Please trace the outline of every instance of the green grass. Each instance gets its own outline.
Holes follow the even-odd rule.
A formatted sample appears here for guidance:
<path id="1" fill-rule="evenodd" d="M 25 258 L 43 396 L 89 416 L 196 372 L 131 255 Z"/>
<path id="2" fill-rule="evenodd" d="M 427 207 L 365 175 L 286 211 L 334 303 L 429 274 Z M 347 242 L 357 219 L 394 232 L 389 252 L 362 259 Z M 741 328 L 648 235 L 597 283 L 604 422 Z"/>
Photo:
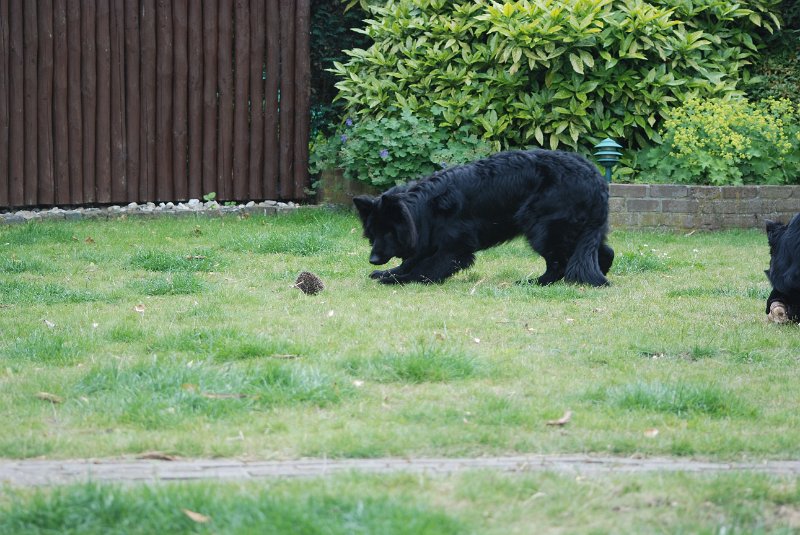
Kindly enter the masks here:
<path id="1" fill-rule="evenodd" d="M 586 533 L 796 534 L 800 509 L 800 487 L 796 479 L 745 473 L 708 475 L 678 473 L 631 475 L 580 476 L 551 474 L 507 474 L 484 471 L 473 471 L 451 476 L 343 474 L 322 479 L 283 480 L 245 483 L 205 483 L 128 486 L 84 484 L 48 489 L 18 490 L 0 494 L 0 533 L 118 534 L 183 533 L 247 534 L 364 534 L 411 535 L 484 534 L 488 535 Z"/>
<path id="2" fill-rule="evenodd" d="M 0 227 L 0 458 L 63 458 L 120 456 L 155 451 L 188 457 L 329 458 L 510 455 L 525 453 L 583 453 L 695 457 L 718 460 L 795 459 L 800 453 L 800 328 L 765 323 L 767 242 L 761 231 L 676 233 L 614 231 L 608 240 L 618 255 L 609 277 L 613 286 L 602 289 L 556 284 L 545 288 L 517 283 L 544 272 L 544 263 L 520 239 L 479 254 L 475 266 L 440 285 L 381 286 L 369 278 L 368 247 L 355 216 L 344 212 L 309 209 L 274 217 L 57 222 Z M 800 529 L 800 492 L 797 479 L 750 474 L 618 474 L 593 477 L 477 471 L 449 476 L 351 474 L 310 480 L 139 486 L 86 485 L 0 492 L 0 533 L 531 533 L 677 533 L 793 533 Z M 319 295 L 307 296 L 292 286 L 301 270 L 316 273 L 327 286 Z M 183 508 L 209 516 L 209 523 L 192 522 Z M 546 425 L 568 411 L 573 416 L 564 427 Z M 41 399 L 42 391 L 58 397 L 60 404 Z"/>
<path id="3" fill-rule="evenodd" d="M 271 217 L 42 222 L 0 228 L 0 410 L 0 457 L 103 457 L 157 450 L 185 456 L 240 456 L 254 458 L 504 455 L 522 453 L 586 453 L 697 456 L 718 459 L 796 458 L 800 453 L 800 327 L 767 325 L 763 308 L 770 288 L 763 272 L 768 263 L 768 247 L 762 231 L 731 231 L 714 233 L 612 232 L 608 240 L 617 253 L 607 289 L 558 284 L 542 287 L 517 283 L 544 272 L 544 262 L 519 239 L 480 254 L 473 268 L 437 285 L 382 286 L 369 278 L 368 248 L 356 216 L 346 212 L 309 209 Z M 312 271 L 325 282 L 325 291 L 310 297 L 292 286 L 301 271 Z M 562 428 L 545 425 L 570 410 L 573 418 Z M 64 402 L 53 404 L 36 397 L 40 391 L 58 395 Z"/>

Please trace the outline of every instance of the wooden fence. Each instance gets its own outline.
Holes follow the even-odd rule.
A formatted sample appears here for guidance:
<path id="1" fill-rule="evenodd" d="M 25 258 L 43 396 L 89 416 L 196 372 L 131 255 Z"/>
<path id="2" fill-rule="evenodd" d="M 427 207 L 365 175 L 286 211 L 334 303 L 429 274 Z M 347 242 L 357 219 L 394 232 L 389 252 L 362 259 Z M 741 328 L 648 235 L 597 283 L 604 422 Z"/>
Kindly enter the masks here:
<path id="1" fill-rule="evenodd" d="M 11 207 L 184 200 L 215 192 L 218 200 L 303 199 L 308 180 L 310 0 L 0 0 L 0 208 Z"/>

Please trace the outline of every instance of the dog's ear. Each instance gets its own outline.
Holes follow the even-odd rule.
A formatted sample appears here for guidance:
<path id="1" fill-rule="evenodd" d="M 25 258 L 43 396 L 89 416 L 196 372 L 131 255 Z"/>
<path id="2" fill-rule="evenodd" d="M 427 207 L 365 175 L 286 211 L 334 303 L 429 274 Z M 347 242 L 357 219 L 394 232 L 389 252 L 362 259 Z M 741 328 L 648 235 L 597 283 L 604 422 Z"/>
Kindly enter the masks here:
<path id="1" fill-rule="evenodd" d="M 775 228 L 779 226 L 779 222 L 778 224 L 777 222 L 767 219 L 765 221 L 766 232 L 768 233 L 772 232 L 776 229 Z"/>
<path id="2" fill-rule="evenodd" d="M 377 202 L 377 198 L 366 195 L 353 197 L 353 202 L 358 212 L 360 218 L 363 224 L 366 224 L 368 218 L 376 208 Z"/>
<path id="3" fill-rule="evenodd" d="M 786 227 L 780 223 L 770 220 L 765 220 L 766 231 L 768 240 L 770 247 L 776 247 L 779 239 L 783 232 L 782 232 Z"/>
<path id="4" fill-rule="evenodd" d="M 385 194 L 381 197 L 382 203 L 382 210 L 385 210 L 391 219 L 397 223 L 397 237 L 405 249 L 412 250 L 416 248 L 418 239 L 418 235 L 414 219 L 407 205 L 404 201 L 401 195 L 391 194 Z"/>

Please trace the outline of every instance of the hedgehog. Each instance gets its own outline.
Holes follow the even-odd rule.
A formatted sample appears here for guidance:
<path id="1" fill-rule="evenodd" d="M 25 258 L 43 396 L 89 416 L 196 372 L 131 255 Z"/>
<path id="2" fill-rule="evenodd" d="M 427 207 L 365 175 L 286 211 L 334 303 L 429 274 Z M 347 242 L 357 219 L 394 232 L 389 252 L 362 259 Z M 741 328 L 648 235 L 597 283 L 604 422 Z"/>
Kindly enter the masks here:
<path id="1" fill-rule="evenodd" d="M 309 295 L 314 295 L 320 292 L 324 289 L 324 284 L 318 276 L 308 271 L 302 271 L 296 279 L 294 286 L 298 288 L 306 294 Z"/>

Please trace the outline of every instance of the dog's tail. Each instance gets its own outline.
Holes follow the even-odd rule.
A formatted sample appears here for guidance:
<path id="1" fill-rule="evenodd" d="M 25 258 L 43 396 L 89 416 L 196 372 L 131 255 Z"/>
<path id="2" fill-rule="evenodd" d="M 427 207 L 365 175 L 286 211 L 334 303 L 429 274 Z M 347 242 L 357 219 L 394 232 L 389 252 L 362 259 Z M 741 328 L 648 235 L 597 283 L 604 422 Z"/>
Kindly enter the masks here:
<path id="1" fill-rule="evenodd" d="M 568 282 L 598 286 L 603 286 L 609 284 L 600 267 L 598 257 L 598 251 L 604 239 L 606 232 L 606 225 L 592 228 L 585 228 L 579 237 L 574 251 L 568 261 L 565 271 L 564 279 Z"/>

